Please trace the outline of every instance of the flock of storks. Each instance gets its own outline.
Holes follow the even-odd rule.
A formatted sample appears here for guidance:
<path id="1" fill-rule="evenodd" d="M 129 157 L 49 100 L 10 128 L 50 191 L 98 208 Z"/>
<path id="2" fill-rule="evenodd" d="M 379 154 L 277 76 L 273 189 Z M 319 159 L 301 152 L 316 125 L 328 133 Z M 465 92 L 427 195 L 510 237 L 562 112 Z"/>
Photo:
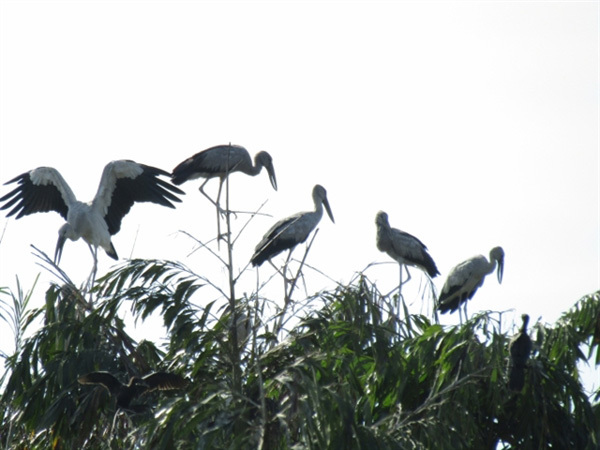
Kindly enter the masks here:
<path id="1" fill-rule="evenodd" d="M 16 215 L 16 219 L 38 212 L 56 211 L 67 221 L 60 229 L 54 257 L 56 265 L 60 262 L 63 247 L 67 239 L 74 240 L 82 239 L 88 244 L 94 260 L 92 274 L 96 272 L 98 247 L 103 248 L 110 258 L 119 259 L 110 237 L 120 230 L 122 219 L 136 202 L 150 202 L 172 208 L 184 192 L 175 186 L 197 178 L 205 179 L 198 190 L 216 206 L 218 225 L 220 215 L 226 212 L 219 204 L 223 183 L 231 172 L 240 172 L 253 176 L 266 169 L 273 189 L 278 190 L 272 158 L 265 150 L 256 154 L 253 162 L 245 147 L 229 144 L 208 148 L 183 161 L 170 173 L 158 168 L 126 160 L 112 161 L 105 166 L 96 195 L 89 204 L 79 201 L 60 173 L 54 168 L 40 167 L 24 173 L 4 184 L 18 183 L 17 187 L 0 199 L 2 211 L 11 208 L 6 217 Z M 305 241 L 321 220 L 324 208 L 333 223 L 334 221 L 326 190 L 320 185 L 315 185 L 312 192 L 315 210 L 295 214 L 279 221 L 270 228 L 256 246 L 250 261 L 256 267 L 286 250 L 290 250 L 290 255 L 295 246 Z M 502 282 L 504 251 L 500 246 L 490 250 L 489 259 L 482 255 L 472 257 L 454 267 L 450 272 L 438 298 L 437 309 L 443 313 L 459 310 L 463 305 L 465 314 L 467 302 L 483 284 L 485 277 L 497 268 L 498 281 Z M 403 266 L 410 280 L 409 266 L 416 267 L 432 278 L 440 274 L 434 261 L 421 241 L 408 233 L 391 227 L 386 213 L 381 211 L 376 214 L 376 246 L 400 264 L 400 289 L 403 284 L 402 280 Z M 117 406 L 124 409 L 135 410 L 130 404 L 131 400 L 145 392 L 157 389 L 178 389 L 187 386 L 187 380 L 175 374 L 160 371 L 142 378 L 133 377 L 126 386 L 108 372 L 94 372 L 78 379 L 81 384 L 101 384 L 116 398 Z M 518 334 L 514 336 L 509 345 L 509 388 L 520 392 L 524 384 L 524 370 L 533 345 L 527 333 L 528 316 L 523 314 L 523 324 Z M 219 186 L 216 202 L 202 188 L 212 178 L 219 178 Z M 172 184 L 159 177 L 170 177 Z"/>

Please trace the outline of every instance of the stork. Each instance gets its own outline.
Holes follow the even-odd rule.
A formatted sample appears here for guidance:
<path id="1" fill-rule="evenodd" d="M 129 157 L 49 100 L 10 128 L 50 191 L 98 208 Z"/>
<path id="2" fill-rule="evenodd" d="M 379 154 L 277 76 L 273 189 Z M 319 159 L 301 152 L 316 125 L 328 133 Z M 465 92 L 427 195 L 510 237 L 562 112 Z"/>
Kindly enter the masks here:
<path id="1" fill-rule="evenodd" d="M 20 175 L 4 184 L 18 183 L 17 187 L 1 198 L 0 202 L 5 202 L 1 210 L 12 208 L 6 217 L 16 215 L 16 219 L 34 213 L 56 211 L 67 221 L 60 229 L 54 259 L 57 265 L 60 261 L 63 247 L 67 239 L 75 241 L 81 238 L 88 244 L 94 259 L 93 276 L 97 266 L 97 248 L 102 247 L 110 258 L 119 259 L 110 237 L 120 230 L 122 220 L 135 202 L 150 202 L 173 208 L 173 203 L 182 201 L 174 194 L 184 194 L 181 190 L 158 177 L 170 175 L 165 171 L 129 160 L 121 160 L 108 163 L 104 168 L 96 195 L 90 203 L 84 203 L 77 200 L 73 192 L 62 176 L 56 169 L 49 167 L 40 167 Z"/>
<path id="2" fill-rule="evenodd" d="M 102 385 L 116 400 L 117 408 L 136 412 L 140 412 L 146 409 L 143 405 L 131 405 L 132 401 L 143 394 L 156 390 L 172 390 L 185 388 L 189 384 L 189 380 L 177 374 L 166 372 L 158 372 L 152 373 L 143 377 L 131 377 L 128 384 L 124 384 L 109 372 L 101 371 L 89 373 L 78 378 L 79 383 L 85 385 L 95 384 Z"/>
<path id="3" fill-rule="evenodd" d="M 333 216 L 327 197 L 327 193 L 324 187 L 318 184 L 313 187 L 312 196 L 315 207 L 315 211 L 303 212 L 297 213 L 279 221 L 266 232 L 262 239 L 257 245 L 251 260 L 252 266 L 259 266 L 266 261 L 286 250 L 290 249 L 290 254 L 296 245 L 305 242 L 310 234 L 315 228 L 321 220 L 323 213 L 323 205 L 332 222 L 335 223 Z"/>
<path id="4" fill-rule="evenodd" d="M 527 332 L 527 328 L 529 320 L 529 316 L 526 314 L 522 314 L 522 326 L 520 330 L 511 340 L 509 344 L 510 361 L 509 366 L 509 387 L 512 391 L 519 392 L 523 390 L 525 379 L 525 370 L 528 359 L 532 349 L 532 342 Z"/>
<path id="5" fill-rule="evenodd" d="M 452 312 L 458 309 L 460 315 L 460 306 L 464 304 L 465 314 L 465 320 L 467 314 L 466 309 L 467 301 L 473 297 L 478 288 L 482 286 L 486 276 L 490 274 L 497 268 L 497 279 L 500 284 L 502 280 L 504 267 L 504 258 L 505 254 L 502 248 L 498 246 L 491 249 L 489 256 L 489 262 L 484 255 L 478 255 L 470 258 L 454 267 L 450 272 L 439 296 L 438 303 L 438 310 L 443 313 Z"/>
<path id="6" fill-rule="evenodd" d="M 438 270 L 434 261 L 428 252 L 426 246 L 417 238 L 408 233 L 390 226 L 387 213 L 379 211 L 376 216 L 375 220 L 377 231 L 376 240 L 377 248 L 382 252 L 386 253 L 400 265 L 400 281 L 399 288 L 401 292 L 402 285 L 411 280 L 411 276 L 407 266 L 412 266 L 418 268 L 432 278 L 439 274 Z M 402 282 L 403 269 L 403 265 L 406 269 L 407 277 L 406 281 Z"/>
<path id="7" fill-rule="evenodd" d="M 271 184 L 277 191 L 277 183 L 272 158 L 266 151 L 259 151 L 254 158 L 254 165 L 247 150 L 241 146 L 228 144 L 215 146 L 202 151 L 188 158 L 175 167 L 172 172 L 172 182 L 176 185 L 180 185 L 189 180 L 200 178 L 206 178 L 199 188 L 201 193 L 215 205 L 217 212 L 218 235 L 220 240 L 220 227 L 219 214 L 223 213 L 220 203 L 220 197 L 224 180 L 233 172 L 241 172 L 254 177 L 261 172 L 262 168 L 266 168 Z M 209 179 L 219 177 L 219 185 L 216 202 L 203 189 Z"/>

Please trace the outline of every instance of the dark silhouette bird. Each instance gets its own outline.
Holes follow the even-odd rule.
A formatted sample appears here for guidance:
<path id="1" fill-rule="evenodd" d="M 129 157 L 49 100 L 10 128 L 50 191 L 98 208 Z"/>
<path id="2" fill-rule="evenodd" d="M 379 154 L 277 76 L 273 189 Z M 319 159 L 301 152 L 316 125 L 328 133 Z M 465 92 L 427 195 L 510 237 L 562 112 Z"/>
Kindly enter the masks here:
<path id="1" fill-rule="evenodd" d="M 520 330 L 511 340 L 509 344 L 510 361 L 509 364 L 509 378 L 508 385 L 511 390 L 517 392 L 521 392 L 524 386 L 525 380 L 525 370 L 532 348 L 532 342 L 527 332 L 527 328 L 529 320 L 529 316 L 526 314 L 521 315 L 523 323 Z"/>
<path id="2" fill-rule="evenodd" d="M 111 395 L 116 398 L 116 402 L 117 408 L 138 412 L 147 408 L 143 405 L 132 405 L 131 402 L 138 397 L 148 392 L 155 390 L 172 390 L 185 388 L 189 383 L 187 379 L 177 374 L 166 372 L 158 372 L 152 373 L 143 377 L 131 377 L 128 384 L 123 384 L 114 376 L 110 372 L 92 372 L 80 377 L 77 382 L 84 385 L 93 384 L 98 384 L 106 388 Z"/>
<path id="3" fill-rule="evenodd" d="M 490 252 L 488 261 L 484 255 L 478 255 L 470 258 L 454 267 L 450 272 L 446 280 L 438 299 L 438 310 L 444 313 L 456 311 L 458 309 L 460 315 L 460 306 L 464 304 L 465 316 L 466 319 L 466 311 L 467 301 L 473 297 L 478 288 L 482 286 L 486 276 L 490 274 L 497 268 L 497 273 L 498 283 L 502 282 L 504 266 L 504 259 L 505 253 L 501 247 L 494 247 Z"/>
<path id="4" fill-rule="evenodd" d="M 257 245 L 251 260 L 252 266 L 259 266 L 264 262 L 284 251 L 289 249 L 291 251 L 297 245 L 306 241 L 308 237 L 321 220 L 323 213 L 323 205 L 332 222 L 335 223 L 327 197 L 327 192 L 322 186 L 317 184 L 313 187 L 312 196 L 315 207 L 315 211 L 301 212 L 293 215 L 279 221 L 266 232 L 262 239 Z"/>
<path id="5" fill-rule="evenodd" d="M 267 170 L 272 187 L 277 191 L 277 183 L 272 158 L 266 151 L 258 152 L 254 158 L 254 165 L 247 150 L 241 146 L 228 144 L 216 146 L 204 150 L 188 158 L 175 167 L 172 172 L 172 182 L 177 186 L 187 181 L 199 178 L 206 178 L 198 189 L 206 197 L 221 211 L 219 202 L 223 183 L 230 173 L 237 172 L 242 172 L 253 177 L 260 173 L 263 167 Z M 202 187 L 211 179 L 216 177 L 220 178 L 218 192 L 216 201 L 206 194 Z"/>
<path id="6" fill-rule="evenodd" d="M 416 267 L 424 272 L 432 278 L 440 274 L 434 261 L 428 252 L 426 246 L 418 239 L 410 234 L 390 226 L 387 213 L 379 211 L 376 216 L 376 225 L 377 231 L 376 240 L 377 248 L 382 252 L 386 253 L 400 265 L 400 288 L 405 283 L 409 281 L 411 277 L 407 266 L 412 266 Z M 405 266 L 408 277 L 404 283 L 402 281 L 402 267 Z"/>
<path id="7" fill-rule="evenodd" d="M 4 184 L 19 183 L 16 188 L 1 198 L 0 202 L 6 202 L 0 209 L 4 210 L 13 207 L 6 217 L 17 214 L 16 218 L 39 212 L 57 211 L 67 222 L 59 229 L 59 236 L 55 252 L 55 262 L 59 263 L 66 238 L 75 241 L 81 238 L 87 243 L 94 258 L 94 269 L 97 263 L 97 248 L 102 247 L 110 258 L 119 259 L 110 237 L 120 230 L 122 220 L 135 202 L 150 202 L 173 208 L 173 203 L 182 201 L 174 194 L 184 194 L 181 190 L 158 177 L 170 175 L 163 170 L 128 160 L 111 161 L 105 166 L 97 192 L 93 200 L 87 204 L 79 201 L 60 173 L 56 169 L 49 167 L 40 167 L 20 175 Z"/>

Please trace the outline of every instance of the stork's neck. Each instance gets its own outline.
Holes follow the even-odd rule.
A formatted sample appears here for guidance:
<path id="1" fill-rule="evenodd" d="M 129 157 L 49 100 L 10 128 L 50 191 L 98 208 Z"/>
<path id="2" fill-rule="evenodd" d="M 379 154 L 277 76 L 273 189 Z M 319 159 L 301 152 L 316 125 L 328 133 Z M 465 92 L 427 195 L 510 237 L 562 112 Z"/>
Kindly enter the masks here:
<path id="1" fill-rule="evenodd" d="M 259 162 L 255 160 L 253 165 L 247 166 L 242 165 L 241 171 L 247 174 L 247 175 L 254 176 L 258 175 L 261 171 L 263 166 L 262 163 Z"/>

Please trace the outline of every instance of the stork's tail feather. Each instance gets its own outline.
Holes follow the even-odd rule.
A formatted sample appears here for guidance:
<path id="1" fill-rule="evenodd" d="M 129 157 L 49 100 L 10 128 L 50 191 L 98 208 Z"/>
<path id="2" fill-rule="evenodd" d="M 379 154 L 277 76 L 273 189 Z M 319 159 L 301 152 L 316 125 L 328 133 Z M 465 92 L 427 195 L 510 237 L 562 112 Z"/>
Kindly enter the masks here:
<path id="1" fill-rule="evenodd" d="M 521 392 L 524 386 L 525 380 L 525 368 L 515 365 L 511 365 L 509 372 L 509 379 L 508 383 L 509 389 L 515 392 Z"/>
<path id="2" fill-rule="evenodd" d="M 111 242 L 109 250 L 105 249 L 106 254 L 110 257 L 115 260 L 118 260 L 118 256 L 116 250 Z"/>
<path id="3" fill-rule="evenodd" d="M 428 274 L 431 278 L 433 278 L 440 274 L 434 261 L 432 257 L 428 254 L 426 254 L 427 258 L 426 259 L 426 263 L 424 266 Z"/>

